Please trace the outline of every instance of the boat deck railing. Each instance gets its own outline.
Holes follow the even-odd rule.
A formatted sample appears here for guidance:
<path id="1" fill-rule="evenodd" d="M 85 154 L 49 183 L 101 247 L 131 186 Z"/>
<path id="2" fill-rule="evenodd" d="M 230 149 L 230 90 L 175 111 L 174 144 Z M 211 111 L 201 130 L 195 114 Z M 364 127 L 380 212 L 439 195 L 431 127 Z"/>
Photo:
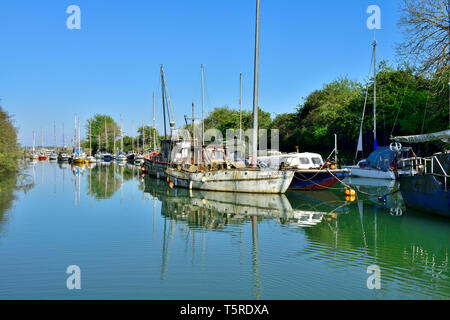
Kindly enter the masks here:
<path id="1" fill-rule="evenodd" d="M 442 165 L 439 159 L 435 156 L 428 157 L 415 157 L 400 159 L 405 162 L 409 161 L 411 165 L 410 168 L 410 175 L 413 175 L 418 172 L 422 172 L 424 174 L 428 174 L 443 178 L 445 191 L 447 191 L 448 181 L 447 181 L 450 177 L 450 175 L 446 171 Z"/>

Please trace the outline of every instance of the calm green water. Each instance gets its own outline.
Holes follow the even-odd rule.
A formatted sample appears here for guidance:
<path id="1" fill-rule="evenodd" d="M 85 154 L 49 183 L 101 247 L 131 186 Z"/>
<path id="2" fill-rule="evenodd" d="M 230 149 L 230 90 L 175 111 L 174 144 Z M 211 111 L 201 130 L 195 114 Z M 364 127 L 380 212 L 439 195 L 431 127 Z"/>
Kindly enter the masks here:
<path id="1" fill-rule="evenodd" d="M 139 169 L 128 165 L 122 168 L 117 165 L 76 168 L 63 167 L 56 163 L 40 162 L 25 169 L 21 175 L 0 178 L 0 299 L 289 299 L 450 299 L 449 253 L 450 243 L 450 220 L 405 210 L 399 193 L 389 196 L 385 204 L 370 196 L 346 203 L 342 189 L 313 192 L 289 192 L 285 195 L 257 195 L 191 191 L 184 189 L 169 189 L 166 182 L 141 177 Z M 81 270 L 81 290 L 67 290 L 66 267 L 77 264 Z M 381 269 L 381 289 L 368 290 L 366 282 L 369 275 L 366 268 L 375 264 Z M 365 181 L 352 181 L 357 187 L 370 193 L 382 194 L 397 186 L 364 186 Z"/>

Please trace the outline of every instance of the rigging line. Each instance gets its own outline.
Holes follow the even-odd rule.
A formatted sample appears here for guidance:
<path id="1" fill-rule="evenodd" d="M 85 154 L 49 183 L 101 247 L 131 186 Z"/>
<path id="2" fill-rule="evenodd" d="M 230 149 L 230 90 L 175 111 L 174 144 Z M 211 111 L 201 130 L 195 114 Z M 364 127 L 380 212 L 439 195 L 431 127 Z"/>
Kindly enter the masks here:
<path id="1" fill-rule="evenodd" d="M 374 50 L 372 50 L 372 54 L 371 59 L 369 70 L 368 79 L 366 86 L 366 92 L 362 115 L 360 127 L 361 133 L 364 120 L 365 113 L 367 102 L 369 85 L 370 79 L 370 75 L 374 58 Z M 356 160 L 358 152 L 359 151 L 357 149 L 355 156 L 355 160 Z M 356 148 L 358 149 L 358 147 Z M 361 138 L 362 140 L 362 137 Z"/>
<path id="2" fill-rule="evenodd" d="M 425 106 L 423 119 L 422 124 L 421 130 L 420 134 L 424 133 L 423 132 L 425 120 L 428 103 L 429 97 L 429 90 L 427 93 L 427 97 L 426 104 Z"/>
<path id="3" fill-rule="evenodd" d="M 403 94 L 402 99 L 401 101 L 398 109 L 397 112 L 392 129 L 391 130 L 390 136 L 392 137 L 393 132 L 395 128 L 402 105 L 406 94 L 406 91 L 408 87 L 409 83 L 406 84 Z"/>

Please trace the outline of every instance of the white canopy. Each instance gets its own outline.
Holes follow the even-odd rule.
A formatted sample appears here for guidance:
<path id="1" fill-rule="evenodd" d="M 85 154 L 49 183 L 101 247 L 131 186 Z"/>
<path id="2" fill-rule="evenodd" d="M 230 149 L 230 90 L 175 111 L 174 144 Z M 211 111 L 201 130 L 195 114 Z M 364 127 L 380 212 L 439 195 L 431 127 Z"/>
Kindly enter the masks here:
<path id="1" fill-rule="evenodd" d="M 433 133 L 418 135 L 404 136 L 400 136 L 391 138 L 391 140 L 393 140 L 399 142 L 419 143 L 424 142 L 442 140 L 443 142 L 450 143 L 450 129 L 449 129 L 442 131 Z"/>

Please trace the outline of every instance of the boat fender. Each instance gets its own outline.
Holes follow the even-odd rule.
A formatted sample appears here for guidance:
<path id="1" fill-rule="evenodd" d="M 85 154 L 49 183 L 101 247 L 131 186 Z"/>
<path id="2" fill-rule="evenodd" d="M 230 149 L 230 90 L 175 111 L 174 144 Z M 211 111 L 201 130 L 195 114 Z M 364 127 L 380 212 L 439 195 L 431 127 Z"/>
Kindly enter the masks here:
<path id="1" fill-rule="evenodd" d="M 206 177 L 202 177 L 201 181 L 204 183 L 206 182 Z"/>

